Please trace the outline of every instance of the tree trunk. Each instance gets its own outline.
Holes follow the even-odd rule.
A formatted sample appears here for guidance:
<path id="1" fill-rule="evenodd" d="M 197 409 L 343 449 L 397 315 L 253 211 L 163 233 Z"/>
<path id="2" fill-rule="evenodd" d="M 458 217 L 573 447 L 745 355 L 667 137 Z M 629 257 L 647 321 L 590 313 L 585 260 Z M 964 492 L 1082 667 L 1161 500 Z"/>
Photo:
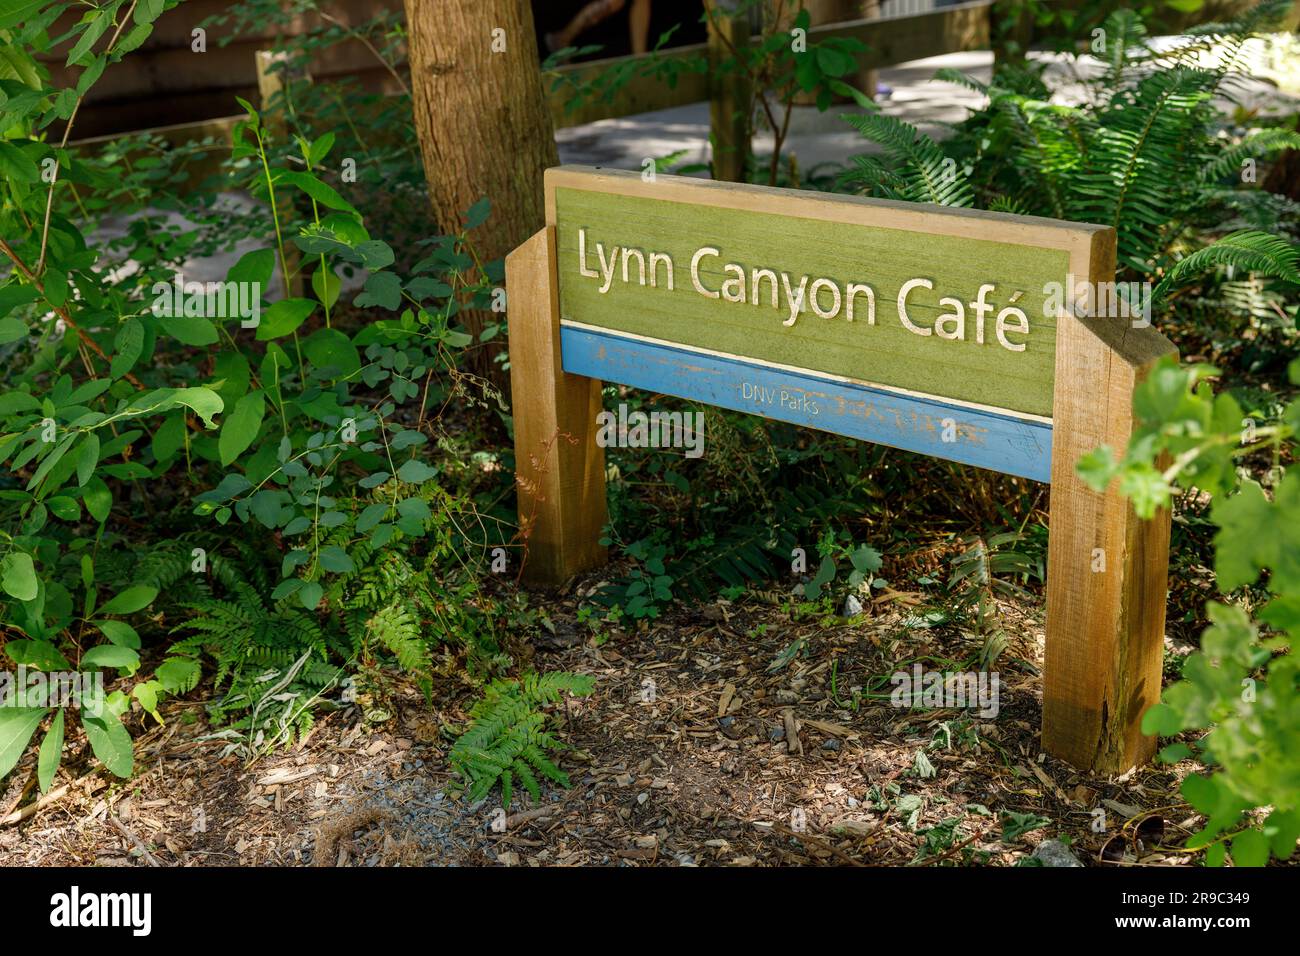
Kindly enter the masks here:
<path id="1" fill-rule="evenodd" d="M 543 86 L 530 4 L 516 0 L 405 0 L 414 116 L 435 222 L 444 234 L 460 232 L 465 211 L 486 195 L 492 206 L 488 221 L 468 234 L 483 264 L 500 259 L 544 225 L 543 170 L 559 163 L 550 112 Z M 498 347 L 495 342 L 475 349 L 474 368 L 504 388 L 506 378 L 492 358 Z M 461 320 L 476 338 L 484 324 L 504 318 L 489 312 L 464 312 Z"/>

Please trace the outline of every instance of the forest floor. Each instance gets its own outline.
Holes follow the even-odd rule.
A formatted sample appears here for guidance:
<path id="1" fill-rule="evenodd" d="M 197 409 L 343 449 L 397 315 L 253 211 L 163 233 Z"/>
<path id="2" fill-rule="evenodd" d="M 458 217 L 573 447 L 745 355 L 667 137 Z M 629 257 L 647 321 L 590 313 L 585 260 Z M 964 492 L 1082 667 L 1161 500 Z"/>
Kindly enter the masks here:
<path id="1" fill-rule="evenodd" d="M 596 641 L 574 615 L 581 588 L 547 596 L 555 633 L 549 649 L 535 648 L 535 667 L 586 672 L 597 680 L 592 697 L 570 700 L 559 712 L 560 735 L 571 748 L 559 757 L 573 788 L 548 788 L 537 805 L 520 791 L 506 814 L 499 811 L 499 790 L 478 806 L 465 806 L 446 762 L 452 729 L 462 725 L 474 694 L 454 675 L 434 689 L 434 708 L 412 684 L 394 680 L 382 724 L 365 721 L 356 706 L 324 714 L 304 741 L 250 763 L 209 734 L 201 701 L 179 701 L 163 711 L 167 723 L 137 737 L 137 774 L 125 783 L 70 757 L 48 798 L 32 793 L 34 754 L 16 769 L 9 793 L 0 793 L 0 865 L 890 865 L 1017 864 L 1046 839 L 1064 840 L 1083 865 L 1098 865 L 1107 840 L 1118 865 L 1188 865 L 1191 855 L 1138 844 L 1131 836 L 1163 827 L 1170 843 L 1180 843 L 1193 819 L 1176 792 L 1181 768 L 1151 767 L 1114 780 L 1087 776 L 1039 752 L 1042 609 L 1003 603 L 999 612 L 1009 643 L 999 659 L 1000 709 L 990 720 L 964 711 L 898 708 L 882 698 L 863 698 L 855 710 L 849 689 L 900 669 L 899 661 L 967 660 L 979 641 L 953 627 L 917 628 L 912 595 L 886 590 L 857 618 L 794 622 L 778 605 L 720 603 L 674 610 L 646 628 Z"/>

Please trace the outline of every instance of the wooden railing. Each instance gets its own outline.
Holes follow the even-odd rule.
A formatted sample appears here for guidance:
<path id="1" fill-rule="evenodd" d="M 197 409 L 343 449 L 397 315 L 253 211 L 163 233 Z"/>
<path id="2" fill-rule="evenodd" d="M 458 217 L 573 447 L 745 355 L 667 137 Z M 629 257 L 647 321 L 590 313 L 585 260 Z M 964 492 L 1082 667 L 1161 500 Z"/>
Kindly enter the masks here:
<path id="1" fill-rule="evenodd" d="M 655 53 L 610 58 L 559 67 L 544 74 L 556 129 L 727 97 L 728 91 L 716 85 L 698 65 L 709 58 L 709 44 L 692 44 Z M 809 29 L 809 43 L 833 37 L 852 37 L 868 47 L 859 57 L 861 69 L 879 68 L 933 56 L 991 48 L 994 19 L 1004 14 L 1001 0 L 972 0 L 955 5 L 925 11 L 890 15 L 888 2 L 881 17 L 816 26 Z M 174 143 L 215 135 L 228 135 L 238 117 L 221 117 L 151 129 Z M 1233 9 L 1246 5 L 1245 0 L 1209 0 L 1196 15 L 1165 14 L 1170 31 L 1184 28 L 1191 23 L 1220 19 Z M 575 89 L 598 89 L 609 78 L 627 72 L 619 84 L 606 83 L 607 91 L 575 100 Z M 1290 29 L 1300 20 L 1300 0 L 1295 0 Z M 676 82 L 670 86 L 662 77 L 669 70 L 676 72 Z M 239 74 L 240 95 L 249 95 L 242 87 L 250 81 Z M 123 135 L 115 134 L 79 142 L 90 143 Z M 119 97 L 130 92 L 124 89 L 115 91 Z M 1061 0 L 1065 5 L 1079 0 Z"/>

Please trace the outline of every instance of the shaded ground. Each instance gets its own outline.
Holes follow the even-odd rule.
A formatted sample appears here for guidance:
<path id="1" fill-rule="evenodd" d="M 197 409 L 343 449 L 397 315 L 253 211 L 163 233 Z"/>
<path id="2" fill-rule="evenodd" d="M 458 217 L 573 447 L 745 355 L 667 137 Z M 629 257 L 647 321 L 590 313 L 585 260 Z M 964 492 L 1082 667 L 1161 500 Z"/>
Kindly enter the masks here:
<path id="1" fill-rule="evenodd" d="M 570 700 L 559 713 L 560 735 L 574 748 L 560 758 L 575 786 L 548 791 L 538 806 L 521 793 L 505 817 L 496 797 L 469 808 L 453 790 L 444 755 L 473 695 L 453 678 L 433 696 L 458 705 L 432 711 L 413 687 L 396 684 L 389 721 L 371 725 L 352 707 L 324 715 L 304 743 L 249 764 L 220 742 L 196 740 L 207 730 L 197 702 L 180 702 L 165 713 L 168 723 L 138 739 L 138 775 L 123 783 L 70 756 L 46 801 L 16 792 L 34 771 L 34 754 L 15 770 L 11 792 L 0 797 L 0 820 L 11 814 L 15 795 L 25 820 L 0 824 L 0 865 L 701 865 L 1017 863 L 1048 837 L 1066 837 L 1081 860 L 1094 865 L 1104 841 L 1154 810 L 1174 835 L 1194 821 L 1176 794 L 1177 776 L 1167 768 L 1140 770 L 1123 781 L 1089 778 L 1038 752 L 1041 616 L 1035 608 L 1001 606 L 1009 644 L 996 666 L 1002 680 L 1000 713 L 988 721 L 953 710 L 910 710 L 873 698 L 849 707 L 852 689 L 922 658 L 968 660 L 980 643 L 952 627 L 928 630 L 907 627 L 912 596 L 888 591 L 857 619 L 792 622 L 780 606 L 718 604 L 680 611 L 642 633 L 583 639 L 572 622 L 571 595 L 555 595 L 552 606 L 561 650 L 537 651 L 536 667 L 590 672 L 598 682 L 592 698 Z M 1143 848 L 1141 863 L 1187 864 L 1192 855 Z M 1028 815 L 1010 823 L 1034 828 L 1004 843 L 1004 811 Z M 774 660 L 801 638 L 802 646 L 789 662 L 769 672 Z M 1105 832 L 1091 829 L 1097 811 L 1105 813 Z"/>

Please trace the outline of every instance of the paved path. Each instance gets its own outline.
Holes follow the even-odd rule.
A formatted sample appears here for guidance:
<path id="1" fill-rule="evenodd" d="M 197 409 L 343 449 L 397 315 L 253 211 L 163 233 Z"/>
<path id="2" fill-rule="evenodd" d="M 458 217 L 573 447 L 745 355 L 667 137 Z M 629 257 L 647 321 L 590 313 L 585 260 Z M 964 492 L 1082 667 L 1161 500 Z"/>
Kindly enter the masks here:
<path id="1" fill-rule="evenodd" d="M 681 151 L 675 165 L 708 162 L 709 111 L 707 101 L 696 104 L 568 128 L 557 132 L 561 162 L 640 170 L 647 158 L 659 159 Z M 980 51 L 924 59 L 880 70 L 880 82 L 893 90 L 881 103 L 882 110 L 912 123 L 938 139 L 947 134 L 944 124 L 959 122 L 982 104 L 983 96 L 963 86 L 932 80 L 941 66 L 960 70 L 985 83 L 991 78 L 992 53 Z M 878 150 L 842 121 L 841 115 L 858 107 L 836 106 L 821 114 L 813 107 L 796 107 L 786 147 L 797 159 L 804 176 L 821 163 L 843 164 L 851 155 Z M 1273 85 L 1243 76 L 1239 94 L 1248 108 L 1294 112 L 1300 107 L 1300 97 L 1279 93 Z M 185 263 L 186 280 L 208 281 L 221 280 L 240 255 L 264 244 L 262 239 L 242 241 L 233 252 Z M 1062 87 L 1058 99 L 1077 102 L 1083 88 L 1069 82 L 1069 73 L 1062 65 L 1049 66 L 1049 85 Z M 771 154 L 771 133 L 763 132 L 754 137 L 755 154 Z M 102 235 L 125 233 L 126 220 L 108 224 Z M 253 201 L 246 196 L 231 194 L 226 201 L 245 206 Z M 359 287 L 365 278 L 358 274 L 345 288 Z M 1084 61 L 1082 69 L 1099 69 L 1099 63 Z M 278 290 L 278 275 L 272 282 L 272 290 Z M 278 291 L 267 297 L 278 298 Z"/>

